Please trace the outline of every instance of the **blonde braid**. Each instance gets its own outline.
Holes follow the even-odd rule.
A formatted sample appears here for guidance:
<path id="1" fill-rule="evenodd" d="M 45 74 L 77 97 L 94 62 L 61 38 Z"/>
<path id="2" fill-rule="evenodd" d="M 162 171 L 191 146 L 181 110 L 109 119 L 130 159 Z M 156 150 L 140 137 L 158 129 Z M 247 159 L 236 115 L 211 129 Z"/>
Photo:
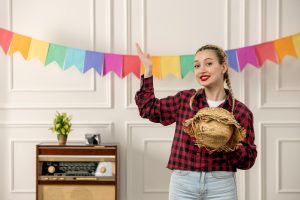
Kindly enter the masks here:
<path id="1" fill-rule="evenodd" d="M 199 93 L 201 89 L 198 89 L 195 93 L 190 99 L 190 106 L 191 110 L 193 110 L 192 106 L 194 99 Z"/>
<path id="2" fill-rule="evenodd" d="M 230 81 L 228 69 L 227 70 L 224 75 L 224 78 L 228 87 L 230 94 L 232 98 L 232 113 L 233 113 L 235 105 L 235 100 L 232 87 L 231 85 L 231 81 Z"/>

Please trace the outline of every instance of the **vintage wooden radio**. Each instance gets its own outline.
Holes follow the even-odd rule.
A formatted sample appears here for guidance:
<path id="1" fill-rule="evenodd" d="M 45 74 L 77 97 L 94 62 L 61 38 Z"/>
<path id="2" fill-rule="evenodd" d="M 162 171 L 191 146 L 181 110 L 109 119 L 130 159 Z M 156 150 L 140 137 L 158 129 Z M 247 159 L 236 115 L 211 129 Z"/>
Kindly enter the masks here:
<path id="1" fill-rule="evenodd" d="M 74 144 L 61 146 L 53 144 L 40 144 L 36 146 L 36 199 L 39 200 L 117 200 L 118 183 L 117 178 L 117 144 L 88 145 Z"/>

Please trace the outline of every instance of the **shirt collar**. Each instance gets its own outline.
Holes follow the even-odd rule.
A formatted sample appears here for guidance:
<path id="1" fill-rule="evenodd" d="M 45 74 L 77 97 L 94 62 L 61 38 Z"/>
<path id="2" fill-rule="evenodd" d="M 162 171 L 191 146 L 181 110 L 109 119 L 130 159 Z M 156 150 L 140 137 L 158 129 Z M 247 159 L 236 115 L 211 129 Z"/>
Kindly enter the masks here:
<path id="1" fill-rule="evenodd" d="M 229 90 L 225 88 L 224 89 L 226 94 L 226 98 L 224 103 L 222 104 L 224 104 L 228 103 L 231 109 L 232 107 L 232 95 L 231 95 Z M 201 88 L 199 92 L 199 95 L 198 96 L 203 98 L 206 99 L 205 91 L 204 88 Z"/>

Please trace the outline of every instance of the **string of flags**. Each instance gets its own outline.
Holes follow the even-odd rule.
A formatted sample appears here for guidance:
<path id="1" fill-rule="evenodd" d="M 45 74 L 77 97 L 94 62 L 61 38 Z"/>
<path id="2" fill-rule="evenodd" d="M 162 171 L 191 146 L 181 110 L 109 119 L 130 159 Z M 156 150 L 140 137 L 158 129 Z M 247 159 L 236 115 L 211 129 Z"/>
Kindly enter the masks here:
<path id="1" fill-rule="evenodd" d="M 39 40 L 4 29 L 0 27 L 0 45 L 5 54 L 10 56 L 18 51 L 26 61 L 36 58 L 44 65 L 46 66 L 55 61 L 62 70 L 66 70 L 74 65 L 82 74 L 93 68 L 100 76 L 104 76 L 110 72 L 114 73 L 121 78 L 123 78 L 132 72 L 138 79 L 145 70 L 137 55 L 125 55 L 93 51 L 68 47 L 61 45 Z M 243 71 L 247 64 L 249 64 L 260 69 L 266 60 L 279 64 L 281 63 L 284 57 L 288 55 L 296 58 L 300 56 L 300 33 L 292 35 L 275 40 L 235 49 L 224 50 L 228 57 L 228 61 L 229 67 L 238 72 Z M 194 55 L 176 55 L 172 56 L 150 56 L 153 64 L 153 75 L 158 79 L 162 79 L 171 74 L 179 79 L 183 79 L 188 73 L 194 71 Z"/>

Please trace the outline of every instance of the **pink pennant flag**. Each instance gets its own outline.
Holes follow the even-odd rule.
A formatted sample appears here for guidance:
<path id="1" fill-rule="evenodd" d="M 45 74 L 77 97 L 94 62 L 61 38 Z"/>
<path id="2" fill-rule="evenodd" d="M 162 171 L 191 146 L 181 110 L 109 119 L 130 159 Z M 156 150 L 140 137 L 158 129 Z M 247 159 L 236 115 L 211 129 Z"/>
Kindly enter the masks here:
<path id="1" fill-rule="evenodd" d="M 258 62 L 254 46 L 247 46 L 249 47 L 245 47 L 237 49 L 236 49 L 238 60 L 240 68 L 240 71 L 242 71 L 248 63 L 253 65 L 258 68 L 260 67 Z"/>
<path id="2" fill-rule="evenodd" d="M 263 64 L 266 60 L 270 60 L 274 62 L 274 63 L 278 63 L 278 59 L 276 54 L 275 49 L 273 42 L 267 42 L 265 43 L 259 44 L 255 46 L 256 51 L 258 60 L 260 66 L 263 65 Z"/>
<path id="3" fill-rule="evenodd" d="M 8 51 L 13 37 L 13 32 L 0 28 L 0 45 L 5 53 L 6 55 Z"/>
<path id="4" fill-rule="evenodd" d="M 107 74 L 108 72 L 112 71 L 116 73 L 121 79 L 122 77 L 122 70 L 123 60 L 123 56 L 118 54 L 113 54 L 105 53 L 104 56 L 104 61 L 103 76 Z"/>
<path id="5" fill-rule="evenodd" d="M 124 77 L 131 72 L 138 78 L 140 78 L 140 71 L 141 65 L 140 60 L 138 56 L 126 55 L 124 55 L 123 60 L 123 77 Z"/>

